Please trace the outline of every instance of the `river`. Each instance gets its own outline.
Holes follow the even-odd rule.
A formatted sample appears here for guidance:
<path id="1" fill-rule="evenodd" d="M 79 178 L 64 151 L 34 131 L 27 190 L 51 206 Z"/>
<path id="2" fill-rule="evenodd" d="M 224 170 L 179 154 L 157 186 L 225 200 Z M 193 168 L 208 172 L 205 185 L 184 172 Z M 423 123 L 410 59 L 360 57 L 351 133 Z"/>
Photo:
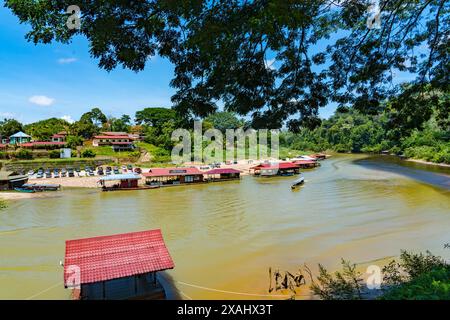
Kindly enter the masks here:
<path id="1" fill-rule="evenodd" d="M 399 254 L 401 249 L 420 251 L 428 250 L 450 260 L 450 249 L 445 249 L 444 244 L 450 242 L 450 170 L 399 161 L 389 157 L 370 157 L 363 155 L 338 155 L 322 162 L 322 167 L 303 172 L 307 183 L 297 191 L 291 191 L 290 184 L 296 177 L 263 178 L 247 176 L 238 181 L 130 192 L 103 193 L 95 189 L 65 189 L 52 198 L 17 200 L 0 212 L 0 299 L 69 299 L 70 292 L 62 287 L 63 269 L 58 263 L 64 259 L 65 240 L 86 237 L 161 228 L 167 245 L 175 263 L 175 268 L 165 273 L 164 277 L 173 288 L 170 294 L 186 299 L 237 299 L 280 298 L 277 293 L 268 293 L 269 282 L 268 267 L 294 272 L 305 263 L 315 270 L 318 262 L 331 270 L 337 270 L 341 257 L 356 263 L 374 263 Z M 297 299 L 308 299 L 309 295 L 306 289 L 299 291 Z"/>

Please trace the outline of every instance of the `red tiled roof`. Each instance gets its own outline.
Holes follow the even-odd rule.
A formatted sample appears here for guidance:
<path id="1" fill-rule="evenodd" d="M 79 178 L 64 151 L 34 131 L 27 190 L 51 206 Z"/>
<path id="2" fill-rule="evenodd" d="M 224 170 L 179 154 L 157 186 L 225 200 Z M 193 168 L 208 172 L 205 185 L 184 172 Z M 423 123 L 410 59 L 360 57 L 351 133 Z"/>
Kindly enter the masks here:
<path id="1" fill-rule="evenodd" d="M 66 135 L 58 134 L 54 134 L 53 133 L 52 138 L 64 138 L 65 136 Z"/>
<path id="2" fill-rule="evenodd" d="M 306 160 L 296 160 L 292 162 L 295 164 L 314 164 L 317 162 L 314 160 L 308 160 L 304 159 Z"/>
<path id="3" fill-rule="evenodd" d="M 213 169 L 203 173 L 207 174 L 226 174 L 241 173 L 241 171 L 235 169 L 229 168 L 215 168 L 217 169 Z"/>
<path id="4" fill-rule="evenodd" d="M 71 284 L 70 279 L 73 273 L 73 266 L 80 267 L 80 284 L 85 284 L 103 281 L 174 268 L 174 263 L 165 245 L 160 229 L 145 231 L 73 240 L 66 241 L 66 247 L 64 269 L 64 283 L 66 287 Z"/>
<path id="5" fill-rule="evenodd" d="M 0 148 L 5 148 L 8 146 L 5 144 L 0 144 Z"/>
<path id="6" fill-rule="evenodd" d="M 67 143 L 65 142 L 57 142 L 39 141 L 34 141 L 36 142 L 23 143 L 19 145 L 22 147 L 26 147 L 41 146 L 45 146 L 60 145 L 64 145 Z"/>
<path id="7" fill-rule="evenodd" d="M 94 136 L 94 139 L 129 139 L 131 138 L 127 135 L 116 136 L 110 135 L 101 135 L 97 136 Z"/>
<path id="8" fill-rule="evenodd" d="M 146 177 L 168 176 L 174 176 L 195 175 L 201 175 L 204 173 L 202 172 L 196 168 L 179 167 L 177 168 L 154 168 L 150 169 L 148 173 L 143 173 L 142 175 Z"/>
<path id="9" fill-rule="evenodd" d="M 279 169 L 294 169 L 300 167 L 296 164 L 291 162 L 281 162 L 277 164 L 261 164 L 257 166 L 250 168 L 251 169 L 264 169 L 268 170 Z"/>

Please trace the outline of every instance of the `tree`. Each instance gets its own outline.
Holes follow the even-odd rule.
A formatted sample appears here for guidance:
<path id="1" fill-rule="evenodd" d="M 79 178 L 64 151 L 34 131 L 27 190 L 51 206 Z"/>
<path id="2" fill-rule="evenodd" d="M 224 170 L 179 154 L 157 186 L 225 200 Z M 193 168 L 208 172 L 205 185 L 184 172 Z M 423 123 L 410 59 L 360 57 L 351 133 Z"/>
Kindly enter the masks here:
<path id="1" fill-rule="evenodd" d="M 99 108 L 93 108 L 92 110 L 88 112 L 83 114 L 80 119 L 80 122 L 90 122 L 93 124 L 98 127 L 107 122 L 107 118 Z"/>
<path id="2" fill-rule="evenodd" d="M 445 92 L 449 89 L 449 65 L 448 50 L 450 38 L 449 2 L 444 0 L 379 0 L 379 8 L 382 13 L 378 29 L 377 15 L 370 12 L 372 1 L 364 0 L 337 1 L 333 0 L 251 0 L 183 1 L 149 0 L 134 2 L 132 7 L 127 1 L 110 2 L 81 0 L 76 3 L 82 8 L 81 29 L 70 29 L 65 26 L 69 14 L 65 12 L 71 1 L 55 1 L 50 5 L 43 5 L 41 1 L 8 0 L 4 3 L 21 21 L 32 25 L 26 39 L 35 43 L 49 43 L 54 40 L 66 43 L 75 35 L 83 35 L 89 40 L 91 56 L 99 59 L 99 66 L 109 71 L 120 65 L 135 71 L 143 70 L 150 57 L 157 54 L 170 60 L 175 65 L 175 74 L 171 84 L 176 90 L 172 100 L 179 114 L 205 117 L 217 110 L 217 102 L 222 101 L 226 109 L 241 115 L 252 115 L 254 127 L 279 128 L 285 121 L 293 131 L 305 126 L 311 127 L 319 125 L 318 109 L 333 101 L 342 106 L 351 105 L 363 112 L 373 114 L 382 112 L 383 100 L 397 94 L 398 86 L 393 85 L 393 73 L 406 71 L 415 74 L 414 86 L 406 94 L 412 96 L 423 92 L 427 85 Z"/>
<path id="3" fill-rule="evenodd" d="M 14 119 L 5 119 L 2 121 L 0 121 L 0 135 L 2 138 L 6 138 L 20 131 L 23 131 L 23 126 L 21 123 Z"/>
<path id="4" fill-rule="evenodd" d="M 120 118 L 113 118 L 108 119 L 109 124 L 109 128 L 111 131 L 120 132 L 127 132 L 130 130 L 131 124 L 131 117 L 128 115 L 122 115 L 122 117 Z"/>
<path id="5" fill-rule="evenodd" d="M 155 127 L 159 129 L 162 128 L 163 124 L 170 121 L 177 122 L 178 119 L 175 111 L 171 109 L 165 108 L 155 107 L 157 108 L 146 108 L 140 111 L 137 111 L 135 117 L 135 121 L 137 125 L 143 124 Z"/>
<path id="6" fill-rule="evenodd" d="M 234 113 L 230 112 L 217 112 L 205 118 L 204 121 L 208 122 L 212 124 L 213 128 L 217 129 L 223 132 L 227 129 L 236 129 L 244 126 L 245 122 L 237 117 Z"/>
<path id="7" fill-rule="evenodd" d="M 24 126 L 24 130 L 35 139 L 44 141 L 50 139 L 52 135 L 65 130 L 69 127 L 69 123 L 63 119 L 53 118 L 43 120 L 29 124 Z"/>
<path id="8" fill-rule="evenodd" d="M 78 146 L 81 146 L 83 143 L 83 138 L 79 136 L 68 135 L 66 138 L 66 142 L 68 147 L 74 149 Z"/>

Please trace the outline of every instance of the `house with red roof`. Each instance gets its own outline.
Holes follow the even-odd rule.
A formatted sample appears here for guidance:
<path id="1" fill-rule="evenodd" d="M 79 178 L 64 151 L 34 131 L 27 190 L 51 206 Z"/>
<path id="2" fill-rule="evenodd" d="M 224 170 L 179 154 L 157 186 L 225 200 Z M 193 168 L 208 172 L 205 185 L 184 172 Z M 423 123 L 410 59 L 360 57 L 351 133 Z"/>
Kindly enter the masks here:
<path id="1" fill-rule="evenodd" d="M 141 300 L 162 299 L 166 297 L 165 289 L 160 282 L 157 273 L 166 270 L 174 268 L 174 263 L 166 246 L 160 229 L 144 231 L 72 240 L 66 241 L 64 265 L 64 287 L 72 290 L 73 299 L 92 300 L 115 300 L 134 299 Z"/>
<path id="2" fill-rule="evenodd" d="M 92 144 L 94 147 L 105 146 L 111 146 L 114 151 L 120 151 L 133 150 L 135 147 L 133 143 L 134 139 L 127 133 L 123 132 L 102 132 L 100 135 L 94 136 Z"/>
<path id="3" fill-rule="evenodd" d="M 64 142 L 66 141 L 67 133 L 66 131 L 62 131 L 52 135 L 51 140 L 53 142 Z"/>

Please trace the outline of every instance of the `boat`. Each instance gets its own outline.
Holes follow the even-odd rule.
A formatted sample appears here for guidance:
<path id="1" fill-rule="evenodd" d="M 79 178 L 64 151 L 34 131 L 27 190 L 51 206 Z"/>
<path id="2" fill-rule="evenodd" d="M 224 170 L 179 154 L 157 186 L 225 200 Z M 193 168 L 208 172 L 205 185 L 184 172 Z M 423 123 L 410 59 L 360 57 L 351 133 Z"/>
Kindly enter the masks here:
<path id="1" fill-rule="evenodd" d="M 14 188 L 14 190 L 18 192 L 30 193 L 34 193 L 36 191 L 32 189 L 23 188 L 19 187 Z"/>
<path id="2" fill-rule="evenodd" d="M 21 187 L 24 189 L 36 191 L 55 191 L 59 190 L 61 186 L 58 184 L 39 184 L 33 183 L 35 184 L 25 184 Z"/>
<path id="3" fill-rule="evenodd" d="M 292 185 L 291 184 L 291 189 L 294 189 L 304 184 L 304 177 L 302 176 L 300 177 L 294 181 Z"/>

